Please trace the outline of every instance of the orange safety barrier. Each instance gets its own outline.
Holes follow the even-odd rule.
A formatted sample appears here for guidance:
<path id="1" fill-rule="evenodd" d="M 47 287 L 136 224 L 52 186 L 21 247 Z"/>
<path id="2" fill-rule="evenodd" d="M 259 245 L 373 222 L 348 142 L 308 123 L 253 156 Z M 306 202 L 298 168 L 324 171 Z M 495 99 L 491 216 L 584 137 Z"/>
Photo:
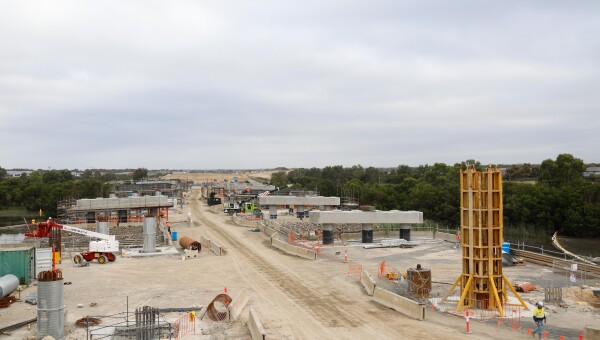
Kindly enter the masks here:
<path id="1" fill-rule="evenodd" d="M 348 274 L 346 275 L 356 277 L 360 279 L 360 277 L 362 274 L 363 267 L 361 264 L 354 262 L 349 262 L 348 265 Z"/>
<path id="2" fill-rule="evenodd" d="M 193 312 L 187 313 L 174 322 L 174 335 L 176 340 L 180 339 L 184 336 L 191 333 L 195 334 L 195 311 L 191 311 Z"/>

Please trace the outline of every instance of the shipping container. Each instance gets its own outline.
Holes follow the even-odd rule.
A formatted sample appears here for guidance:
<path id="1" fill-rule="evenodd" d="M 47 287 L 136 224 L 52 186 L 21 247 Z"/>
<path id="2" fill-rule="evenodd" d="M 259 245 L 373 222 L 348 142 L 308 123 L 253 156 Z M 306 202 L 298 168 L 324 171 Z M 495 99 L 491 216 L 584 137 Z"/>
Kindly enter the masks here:
<path id="1" fill-rule="evenodd" d="M 33 245 L 5 245 L 0 248 L 0 276 L 11 274 L 17 276 L 20 285 L 29 285 L 34 277 L 35 264 L 34 266 L 35 249 Z"/>

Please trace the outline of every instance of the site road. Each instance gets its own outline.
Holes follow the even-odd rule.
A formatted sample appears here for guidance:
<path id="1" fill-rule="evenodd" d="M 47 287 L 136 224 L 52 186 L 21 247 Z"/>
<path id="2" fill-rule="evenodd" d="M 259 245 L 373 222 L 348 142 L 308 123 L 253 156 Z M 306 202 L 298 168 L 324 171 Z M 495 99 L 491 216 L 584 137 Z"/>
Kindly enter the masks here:
<path id="1" fill-rule="evenodd" d="M 347 264 L 326 259 L 311 261 L 288 255 L 271 247 L 268 239 L 263 233 L 249 232 L 250 228 L 238 226 L 232 223 L 230 216 L 212 213 L 203 201 L 199 199 L 199 191 L 193 190 L 189 207 L 193 220 L 200 222 L 198 227 L 181 229 L 181 233 L 194 237 L 206 236 L 227 250 L 224 256 L 201 259 L 204 261 L 218 261 L 223 273 L 220 277 L 212 278 L 216 285 L 225 286 L 232 292 L 246 288 L 252 293 L 248 306 L 254 308 L 266 330 L 267 338 L 278 339 L 462 339 L 466 337 L 473 339 L 529 339 L 526 334 L 498 328 L 484 323 L 473 323 L 470 335 L 464 334 L 464 319 L 431 311 L 426 312 L 426 321 L 417 321 L 373 302 L 357 280 L 347 276 Z"/>

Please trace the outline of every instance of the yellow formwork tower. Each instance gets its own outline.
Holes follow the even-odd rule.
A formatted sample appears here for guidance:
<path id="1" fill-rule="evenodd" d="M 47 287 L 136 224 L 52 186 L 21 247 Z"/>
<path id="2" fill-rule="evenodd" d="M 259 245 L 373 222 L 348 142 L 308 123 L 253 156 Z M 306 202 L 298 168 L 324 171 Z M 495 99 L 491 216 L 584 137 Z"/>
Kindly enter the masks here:
<path id="1" fill-rule="evenodd" d="M 502 174 L 498 169 L 489 166 L 486 172 L 477 172 L 474 167 L 461 171 L 460 180 L 461 197 L 460 202 L 462 266 L 462 273 L 449 291 L 448 296 L 460 284 L 461 297 L 456 311 L 468 308 L 495 309 L 503 317 L 503 310 L 502 306 L 508 303 L 506 288 L 510 289 L 520 302 L 522 306 L 528 309 L 526 305 L 503 274 L 502 267 L 503 221 L 502 188 Z"/>

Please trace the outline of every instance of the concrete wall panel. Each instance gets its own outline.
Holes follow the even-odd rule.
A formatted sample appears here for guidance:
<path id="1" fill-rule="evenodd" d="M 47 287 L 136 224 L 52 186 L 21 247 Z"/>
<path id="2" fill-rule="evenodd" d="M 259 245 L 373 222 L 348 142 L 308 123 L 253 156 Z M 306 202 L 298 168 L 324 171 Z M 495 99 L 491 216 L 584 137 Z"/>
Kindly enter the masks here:
<path id="1" fill-rule="evenodd" d="M 210 241 L 210 248 L 212 252 L 216 255 L 220 256 L 223 255 L 223 250 L 219 245 L 212 241 Z"/>
<path id="2" fill-rule="evenodd" d="M 316 260 L 316 252 L 312 250 L 294 246 L 277 239 L 271 239 L 272 246 L 285 252 L 289 254 L 308 259 L 312 260 Z"/>
<path id="3" fill-rule="evenodd" d="M 244 308 L 247 304 L 249 300 L 249 293 L 246 289 L 242 289 L 242 290 L 237 296 L 233 298 L 231 303 L 229 306 L 230 313 L 231 316 L 234 320 L 238 318 Z"/>
<path id="4" fill-rule="evenodd" d="M 262 340 L 266 339 L 266 334 L 264 329 L 260 321 L 256 312 L 253 308 L 249 308 L 249 315 L 248 326 L 251 336 L 253 340 Z"/>
<path id="5" fill-rule="evenodd" d="M 203 248 L 204 248 L 208 247 L 215 255 L 219 256 L 223 255 L 224 251 L 219 245 L 207 238 L 203 236 L 201 236 L 200 241 L 201 244 Z"/>
<path id="6" fill-rule="evenodd" d="M 249 221 L 245 219 L 243 219 L 237 216 L 233 216 L 232 219 L 234 223 L 241 226 L 254 227 L 259 227 L 259 222 L 255 221 Z"/>
<path id="7" fill-rule="evenodd" d="M 417 320 L 425 320 L 425 305 L 411 300 L 396 294 L 380 288 L 375 287 L 373 296 L 373 300 L 376 302 L 393 309 L 401 313 Z"/>
<path id="8" fill-rule="evenodd" d="M 376 287 L 376 283 L 373 277 L 365 270 L 363 270 L 361 276 L 361 283 L 369 296 L 373 296 L 374 295 L 374 291 Z"/>

